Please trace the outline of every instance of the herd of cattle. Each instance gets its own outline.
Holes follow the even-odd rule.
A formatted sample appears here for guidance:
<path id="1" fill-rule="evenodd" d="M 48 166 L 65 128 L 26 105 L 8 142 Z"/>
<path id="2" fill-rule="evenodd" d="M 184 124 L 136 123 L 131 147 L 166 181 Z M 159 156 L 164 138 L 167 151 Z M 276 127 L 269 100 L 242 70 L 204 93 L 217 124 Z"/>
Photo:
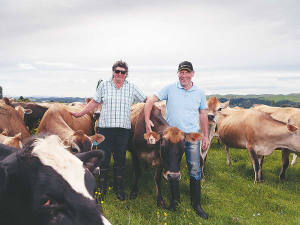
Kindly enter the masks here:
<path id="1" fill-rule="evenodd" d="M 100 207 L 94 199 L 94 192 L 96 188 L 96 182 L 93 176 L 98 173 L 103 154 L 102 150 L 94 150 L 93 145 L 102 142 L 105 137 L 100 134 L 95 134 L 95 121 L 101 112 L 101 106 L 82 117 L 77 118 L 72 116 L 68 111 L 80 111 L 85 104 L 77 103 L 66 105 L 61 103 L 47 104 L 12 102 L 5 97 L 0 103 L 0 144 L 0 168 L 0 224 L 62 224 L 111 224 L 104 216 Z M 255 182 L 263 182 L 262 167 L 264 155 L 269 155 L 276 149 L 282 150 L 282 168 L 279 178 L 284 181 L 285 171 L 289 163 L 289 152 L 300 155 L 300 109 L 271 107 L 264 105 L 255 105 L 252 109 L 229 108 L 229 102 L 221 103 L 215 96 L 207 100 L 209 127 L 209 140 L 217 135 L 224 144 L 228 165 L 231 164 L 229 153 L 229 148 L 248 149 L 255 173 Z M 201 140 L 203 134 L 199 133 L 185 134 L 176 127 L 172 127 L 165 121 L 165 102 L 156 102 L 151 113 L 151 119 L 155 125 L 152 132 L 145 133 L 144 112 L 144 103 L 132 104 L 131 115 L 132 128 L 128 148 L 132 156 L 135 179 L 130 198 L 135 199 L 138 195 L 138 181 L 141 175 L 140 158 L 145 159 L 150 166 L 156 165 L 155 181 L 157 193 L 157 205 L 165 209 L 166 207 L 161 194 L 161 173 L 170 183 L 172 200 L 169 209 L 174 211 L 180 199 L 180 193 L 178 183 L 181 177 L 180 168 L 181 159 L 185 149 L 185 140 L 194 141 Z M 209 149 L 201 152 L 202 177 L 204 180 L 204 167 Z M 38 135 L 30 135 L 29 130 L 38 126 Z M 23 216 L 17 217 L 13 216 L 15 211 L 21 212 Z"/>

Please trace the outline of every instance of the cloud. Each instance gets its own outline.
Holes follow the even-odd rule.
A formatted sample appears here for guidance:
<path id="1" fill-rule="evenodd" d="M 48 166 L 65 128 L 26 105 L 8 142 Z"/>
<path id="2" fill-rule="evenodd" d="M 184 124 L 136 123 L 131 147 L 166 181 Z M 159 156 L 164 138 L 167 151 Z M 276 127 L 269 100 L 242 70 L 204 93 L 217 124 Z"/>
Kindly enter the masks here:
<path id="1" fill-rule="evenodd" d="M 24 63 L 19 63 L 18 65 L 18 69 L 21 70 L 33 70 L 36 68 L 32 66 L 32 65 Z"/>
<path id="2" fill-rule="evenodd" d="M 300 76 L 300 59 L 298 55 L 300 50 L 300 15 L 298 11 L 300 2 L 295 0 L 279 1 L 240 1 L 236 0 L 214 1 L 153 0 L 148 2 L 135 0 L 127 2 L 118 0 L 85 1 L 55 0 L 47 2 L 35 0 L 21 1 L 12 0 L 3 2 L 0 9 L 1 16 L 0 25 L 0 59 L 1 85 L 6 93 L 21 95 L 45 94 L 53 96 L 75 96 L 88 97 L 94 94 L 96 84 L 99 79 L 108 80 L 111 76 L 111 67 L 114 62 L 121 59 L 129 64 L 129 80 L 136 84 L 149 96 L 164 85 L 177 80 L 177 66 L 182 61 L 187 60 L 193 63 L 196 73 L 194 80 L 196 84 L 204 88 L 207 93 L 232 92 L 243 94 L 250 93 L 282 93 L 299 92 L 296 86 Z"/>

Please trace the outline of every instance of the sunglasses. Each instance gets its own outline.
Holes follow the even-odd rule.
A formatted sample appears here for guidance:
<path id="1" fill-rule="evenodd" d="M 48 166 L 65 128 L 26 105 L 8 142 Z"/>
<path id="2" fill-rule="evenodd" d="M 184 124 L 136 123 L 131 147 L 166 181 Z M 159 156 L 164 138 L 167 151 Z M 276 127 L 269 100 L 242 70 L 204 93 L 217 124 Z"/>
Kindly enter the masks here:
<path id="1" fill-rule="evenodd" d="M 126 71 L 118 70 L 113 71 L 117 74 L 119 74 L 121 71 L 121 74 L 124 74 L 122 75 L 126 74 Z"/>

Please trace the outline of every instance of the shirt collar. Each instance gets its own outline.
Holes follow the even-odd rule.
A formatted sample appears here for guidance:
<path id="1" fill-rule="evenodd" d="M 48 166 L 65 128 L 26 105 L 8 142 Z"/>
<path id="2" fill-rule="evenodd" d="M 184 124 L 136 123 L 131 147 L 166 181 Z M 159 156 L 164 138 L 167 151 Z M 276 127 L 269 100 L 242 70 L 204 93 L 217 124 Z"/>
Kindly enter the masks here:
<path id="1" fill-rule="evenodd" d="M 177 81 L 176 84 L 178 88 L 183 89 L 186 91 L 183 86 L 181 85 L 179 81 Z M 192 91 L 196 90 L 196 88 L 195 84 L 191 81 L 193 84 L 193 86 L 188 90 L 187 91 Z"/>
<path id="2" fill-rule="evenodd" d="M 114 81 L 113 83 L 113 78 L 111 77 L 109 81 L 110 81 L 111 84 L 115 87 L 116 87 Z M 122 86 L 122 87 L 126 84 L 128 83 L 127 79 L 125 78 L 124 82 Z"/>

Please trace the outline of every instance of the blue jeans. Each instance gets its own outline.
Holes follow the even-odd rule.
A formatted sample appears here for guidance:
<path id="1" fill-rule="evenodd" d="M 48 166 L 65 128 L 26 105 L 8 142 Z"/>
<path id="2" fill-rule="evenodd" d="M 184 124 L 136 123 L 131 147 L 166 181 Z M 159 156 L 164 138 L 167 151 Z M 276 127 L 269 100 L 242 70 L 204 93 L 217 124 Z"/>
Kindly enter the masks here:
<path id="1" fill-rule="evenodd" d="M 125 159 L 127 146 L 130 134 L 131 129 L 119 128 L 99 128 L 98 126 L 98 133 L 103 135 L 106 139 L 98 145 L 98 149 L 104 150 L 105 154 L 104 159 L 100 166 L 101 169 L 109 169 L 109 165 L 111 157 L 112 152 L 113 153 L 114 163 L 114 167 L 117 168 L 124 168 L 125 166 Z"/>
<path id="2" fill-rule="evenodd" d="M 200 158 L 200 145 L 201 143 L 199 139 L 197 142 L 192 142 L 186 141 L 186 147 L 187 147 L 185 151 L 187 165 L 188 167 L 190 178 L 192 180 L 200 180 L 201 178 Z"/>

